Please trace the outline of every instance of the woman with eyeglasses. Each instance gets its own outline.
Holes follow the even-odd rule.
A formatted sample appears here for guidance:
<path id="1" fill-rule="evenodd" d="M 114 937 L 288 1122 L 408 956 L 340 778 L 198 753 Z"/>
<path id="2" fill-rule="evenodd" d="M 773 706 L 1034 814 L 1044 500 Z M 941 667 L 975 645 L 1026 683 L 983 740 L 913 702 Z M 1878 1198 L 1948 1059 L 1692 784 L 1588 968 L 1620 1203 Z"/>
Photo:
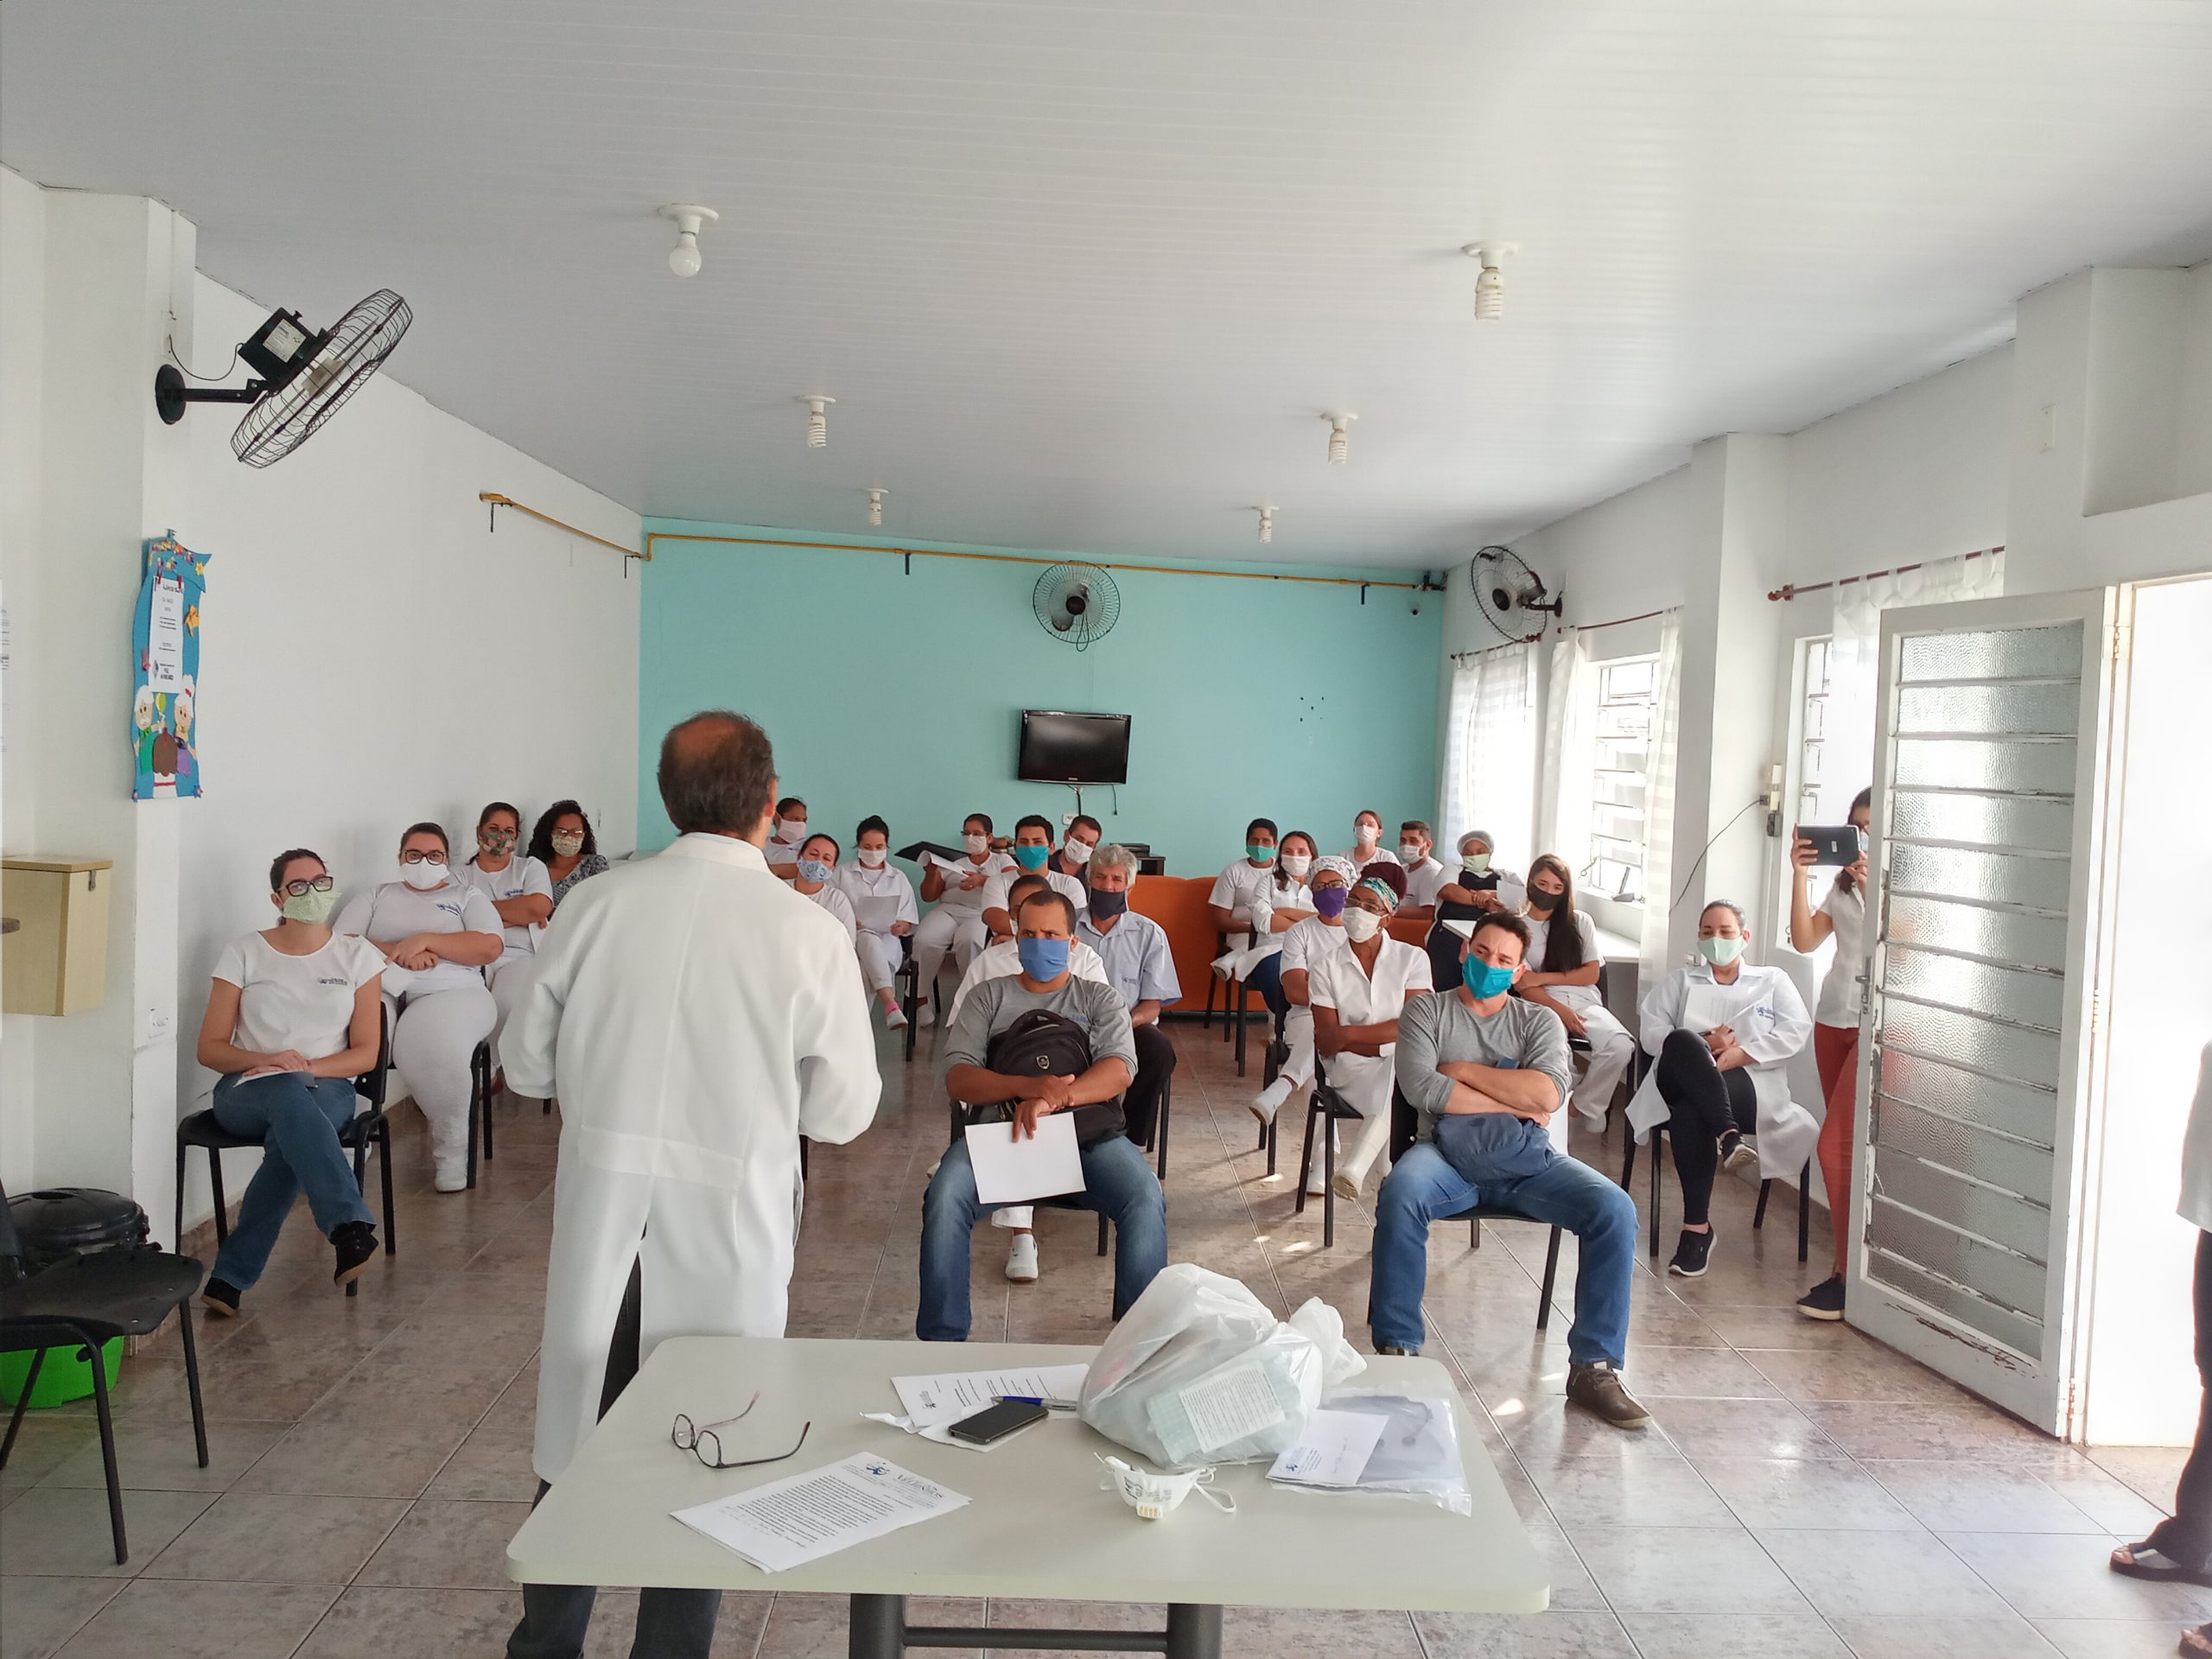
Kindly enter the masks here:
<path id="1" fill-rule="evenodd" d="M 226 1131 L 263 1139 L 264 1160 L 244 1194 L 238 1219 L 219 1251 L 201 1300 L 214 1314 L 236 1315 L 242 1294 L 257 1282 L 297 1196 L 304 1189 L 316 1226 L 330 1240 L 335 1254 L 334 1284 L 346 1285 L 363 1273 L 377 1250 L 373 1224 L 337 1134 L 356 1113 L 353 1079 L 375 1066 L 380 1039 L 382 954 L 359 938 L 338 936 L 328 923 L 337 899 L 332 878 L 319 855 L 297 848 L 281 854 L 270 866 L 270 901 L 279 914 L 275 926 L 242 935 L 218 957 L 196 1049 L 200 1065 L 221 1074 L 213 1093 L 213 1115 Z"/>
<path id="2" fill-rule="evenodd" d="M 392 1065 L 429 1127 L 436 1191 L 453 1193 L 467 1187 L 471 1056 L 493 1031 L 498 1011 L 482 970 L 500 957 L 505 944 L 500 915 L 483 893 L 453 878 L 446 832 L 434 822 L 412 824 L 401 840 L 396 878 L 348 899 L 333 924 L 338 932 L 365 938 L 388 963 L 382 981 L 397 1009 L 391 1046 Z"/>
<path id="3" fill-rule="evenodd" d="M 609 861 L 597 850 L 595 838 L 588 818 L 577 801 L 564 798 L 550 805 L 536 822 L 528 848 L 529 855 L 543 864 L 551 885 L 551 897 L 555 910 L 578 883 L 609 869 Z"/>
<path id="4" fill-rule="evenodd" d="M 1781 969 L 1745 962 L 1746 927 L 1741 906 L 1722 899 L 1708 903 L 1700 915 L 1696 959 L 1666 976 L 1643 1001 L 1640 1012 L 1642 1046 L 1656 1060 L 1628 1107 L 1629 1123 L 1640 1143 L 1661 1123 L 1666 1126 L 1682 1194 L 1683 1225 L 1669 1273 L 1692 1279 L 1706 1273 L 1715 1242 L 1708 1206 L 1719 1169 L 1757 1161 L 1763 1179 L 1796 1179 L 1818 1139 L 1818 1123 L 1790 1099 L 1786 1065 L 1812 1037 L 1813 1023 L 1792 981 Z"/>
<path id="5" fill-rule="evenodd" d="M 1515 995 L 1548 1008 L 1560 1018 L 1571 1039 L 1580 1039 L 1588 1044 L 1588 1066 L 1572 1096 L 1573 1105 L 1593 1127 L 1603 1128 L 1615 1090 L 1633 1057 L 1636 1044 L 1624 1025 L 1605 1007 L 1598 985 L 1605 960 L 1598 950 L 1594 922 L 1576 903 L 1572 873 L 1564 860 L 1546 853 L 1532 860 L 1526 879 L 1526 900 L 1521 911 L 1532 933 L 1522 975 L 1515 986 Z M 1554 1118 L 1554 1139 L 1564 1151 L 1567 1118 L 1562 1114 Z"/>

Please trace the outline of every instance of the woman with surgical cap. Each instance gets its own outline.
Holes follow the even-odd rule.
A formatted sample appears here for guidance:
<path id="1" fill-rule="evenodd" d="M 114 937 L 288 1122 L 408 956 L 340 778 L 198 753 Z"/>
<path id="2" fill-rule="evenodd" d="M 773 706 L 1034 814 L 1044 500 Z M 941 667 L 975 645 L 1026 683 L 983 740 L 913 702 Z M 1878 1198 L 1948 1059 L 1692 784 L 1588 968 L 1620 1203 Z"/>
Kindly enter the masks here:
<path id="1" fill-rule="evenodd" d="M 1378 861 L 1365 867 L 1350 889 L 1342 918 L 1347 946 L 1313 971 L 1309 986 L 1317 1052 L 1327 1080 L 1363 1119 L 1358 1141 L 1335 1169 L 1336 1196 L 1357 1203 L 1364 1178 L 1388 1144 L 1398 1019 L 1408 1000 L 1432 990 L 1430 963 L 1424 951 L 1391 938 L 1386 925 L 1403 901 L 1407 879 L 1400 864 Z"/>
<path id="2" fill-rule="evenodd" d="M 1520 874 L 1494 867 L 1496 837 L 1484 829 L 1463 831 L 1456 843 L 1459 855 L 1457 872 L 1438 889 L 1433 921 L 1426 941 L 1434 988 L 1440 991 L 1457 990 L 1461 982 L 1462 936 L 1446 926 L 1450 921 L 1469 922 L 1492 912 L 1516 913 L 1526 899 L 1525 884 Z"/>
<path id="3" fill-rule="evenodd" d="M 1307 874 L 1307 893 L 1314 912 L 1283 931 L 1278 959 L 1281 991 L 1288 1007 L 1283 1033 L 1289 1052 L 1274 1081 L 1253 1097 L 1248 1107 L 1263 1125 L 1272 1124 L 1282 1107 L 1313 1080 L 1315 1051 L 1314 1026 L 1308 999 L 1312 971 L 1320 963 L 1348 948 L 1343 920 L 1355 868 L 1340 855 L 1313 859 Z M 1308 1191 L 1320 1192 L 1319 1166 L 1308 1173 Z"/>

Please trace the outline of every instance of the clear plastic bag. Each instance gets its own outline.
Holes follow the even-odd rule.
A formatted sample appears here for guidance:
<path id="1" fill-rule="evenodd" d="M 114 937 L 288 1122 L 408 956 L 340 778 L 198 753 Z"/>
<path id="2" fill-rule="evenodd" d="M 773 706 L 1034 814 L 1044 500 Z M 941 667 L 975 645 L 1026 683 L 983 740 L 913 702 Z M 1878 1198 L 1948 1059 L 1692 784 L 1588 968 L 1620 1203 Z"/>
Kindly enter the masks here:
<path id="1" fill-rule="evenodd" d="M 1344 1339 L 1341 1317 L 1316 1298 L 1282 1322 L 1240 1281 L 1185 1262 L 1166 1268 L 1118 1323 L 1090 1368 L 1078 1404 L 1082 1421 L 1165 1470 L 1272 1459 L 1290 1445 L 1323 1393 L 1363 1370 L 1366 1363 Z"/>
<path id="2" fill-rule="evenodd" d="M 1320 1492 L 1344 1491 L 1370 1491 L 1425 1500 L 1465 1516 L 1473 1511 L 1452 1403 L 1447 1399 L 1377 1392 L 1333 1392 L 1319 1402 L 1324 1409 L 1382 1416 L 1386 1424 L 1357 1482 L 1348 1488 L 1278 1483 L 1279 1489 Z"/>

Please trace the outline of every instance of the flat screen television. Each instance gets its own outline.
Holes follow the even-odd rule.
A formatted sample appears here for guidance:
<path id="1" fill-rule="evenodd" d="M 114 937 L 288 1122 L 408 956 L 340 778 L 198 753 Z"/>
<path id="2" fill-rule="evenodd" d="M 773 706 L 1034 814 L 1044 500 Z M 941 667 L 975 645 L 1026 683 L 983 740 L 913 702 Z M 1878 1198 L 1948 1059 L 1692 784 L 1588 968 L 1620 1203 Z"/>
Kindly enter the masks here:
<path id="1" fill-rule="evenodd" d="M 1020 780 L 1076 785 L 1117 785 L 1126 782 L 1130 719 L 1127 715 L 1054 711 L 1023 710 L 1017 772 Z"/>

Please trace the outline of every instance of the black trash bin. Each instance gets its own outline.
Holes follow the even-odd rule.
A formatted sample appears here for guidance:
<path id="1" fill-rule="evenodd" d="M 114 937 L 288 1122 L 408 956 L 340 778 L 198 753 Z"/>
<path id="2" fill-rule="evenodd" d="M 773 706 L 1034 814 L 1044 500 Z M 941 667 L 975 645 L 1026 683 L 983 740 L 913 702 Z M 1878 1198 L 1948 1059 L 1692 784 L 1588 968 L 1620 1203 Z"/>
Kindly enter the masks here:
<path id="1" fill-rule="evenodd" d="M 79 1255 L 144 1243 L 151 1231 L 145 1211 L 124 1196 L 105 1189 L 54 1187 L 10 1198 L 9 1215 L 18 1239 L 26 1273 L 35 1274 Z M 90 1366 L 79 1350 L 48 1350 L 32 1392 L 31 1407 L 46 1408 L 86 1397 L 94 1391 Z M 0 1355 L 0 1404 L 15 1405 L 34 1356 L 29 1351 Z M 124 1341 L 118 1337 L 104 1345 L 102 1357 L 111 1388 L 115 1382 Z"/>

